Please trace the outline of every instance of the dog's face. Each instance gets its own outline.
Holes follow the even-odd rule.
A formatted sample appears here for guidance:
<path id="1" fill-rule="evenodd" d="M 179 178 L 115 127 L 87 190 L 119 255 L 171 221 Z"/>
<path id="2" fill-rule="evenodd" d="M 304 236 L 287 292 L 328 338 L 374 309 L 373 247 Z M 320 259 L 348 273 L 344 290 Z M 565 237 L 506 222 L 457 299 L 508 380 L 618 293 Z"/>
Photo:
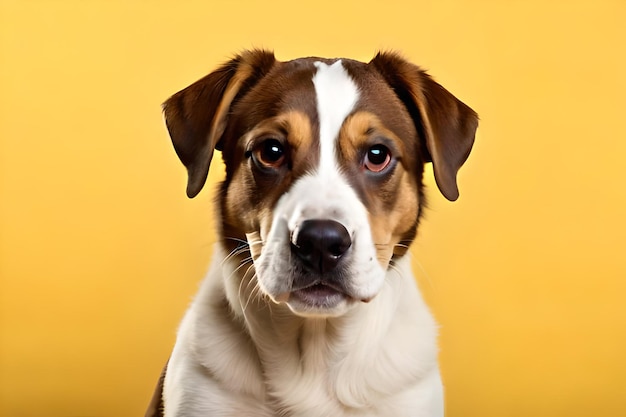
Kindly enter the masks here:
<path id="1" fill-rule="evenodd" d="M 475 113 L 413 65 L 392 54 L 380 54 L 368 64 L 346 59 L 334 60 L 307 58 L 286 62 L 276 61 L 272 53 L 249 50 L 171 98 L 164 105 L 165 118 L 176 150 L 189 172 L 188 196 L 194 197 L 204 185 L 214 147 L 222 150 L 227 172 L 219 200 L 224 245 L 236 254 L 240 241 L 247 241 L 261 291 L 275 302 L 286 303 L 295 314 L 333 316 L 343 314 L 352 304 L 372 300 L 380 290 L 393 257 L 403 255 L 415 236 L 423 202 L 422 181 L 423 163 L 433 161 L 437 185 L 448 199 L 457 199 L 456 173 L 469 154 L 477 125 Z"/>

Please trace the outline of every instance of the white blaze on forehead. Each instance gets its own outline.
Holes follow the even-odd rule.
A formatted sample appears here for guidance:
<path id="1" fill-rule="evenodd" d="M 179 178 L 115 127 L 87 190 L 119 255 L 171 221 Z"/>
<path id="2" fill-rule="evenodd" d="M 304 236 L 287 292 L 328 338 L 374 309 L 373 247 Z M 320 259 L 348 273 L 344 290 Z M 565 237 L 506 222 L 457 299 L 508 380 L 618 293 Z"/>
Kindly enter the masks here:
<path id="1" fill-rule="evenodd" d="M 313 78 L 317 99 L 317 109 L 319 118 L 320 144 L 320 173 L 336 171 L 335 164 L 335 151 L 337 138 L 342 125 L 347 116 L 351 113 L 359 97 L 358 88 L 343 66 L 340 59 L 330 65 L 320 62 L 315 62 L 317 70 Z"/>

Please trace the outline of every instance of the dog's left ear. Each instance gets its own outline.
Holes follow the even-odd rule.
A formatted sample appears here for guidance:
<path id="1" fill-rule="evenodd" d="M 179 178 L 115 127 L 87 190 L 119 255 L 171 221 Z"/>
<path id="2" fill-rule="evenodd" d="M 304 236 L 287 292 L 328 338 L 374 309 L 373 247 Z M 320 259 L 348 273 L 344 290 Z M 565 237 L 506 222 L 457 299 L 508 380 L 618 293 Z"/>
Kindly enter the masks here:
<path id="1" fill-rule="evenodd" d="M 457 200 L 459 194 L 456 178 L 457 172 L 469 155 L 473 144 L 478 123 L 478 116 L 473 110 L 455 97 L 418 67 L 406 61 L 397 54 L 385 52 L 379 54 L 370 62 L 384 78 L 407 108 L 413 119 L 420 135 L 425 142 L 423 149 L 427 161 L 432 161 L 437 185 L 444 196 L 451 201 Z"/>
<path id="2" fill-rule="evenodd" d="M 214 149 L 220 149 L 220 140 L 226 127 L 229 110 L 235 99 L 265 75 L 276 62 L 273 52 L 259 50 L 251 50 L 242 53 L 213 72 L 172 96 L 163 105 L 165 121 L 176 152 L 188 171 L 187 195 L 192 198 L 198 194 L 206 181 Z"/>

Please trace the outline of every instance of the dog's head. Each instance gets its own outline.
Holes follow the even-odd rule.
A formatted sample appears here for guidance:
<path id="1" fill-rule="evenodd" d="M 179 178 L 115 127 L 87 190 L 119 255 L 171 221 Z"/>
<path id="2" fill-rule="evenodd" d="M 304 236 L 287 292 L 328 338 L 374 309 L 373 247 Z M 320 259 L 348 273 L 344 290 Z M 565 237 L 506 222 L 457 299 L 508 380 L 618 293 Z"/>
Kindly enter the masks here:
<path id="1" fill-rule="evenodd" d="M 244 52 L 215 71 L 171 97 L 163 104 L 166 123 L 176 151 L 188 171 L 187 196 L 194 197 L 205 183 L 214 149 L 222 150 L 227 172 L 219 197 L 223 245 L 237 254 L 239 242 L 248 242 L 260 290 L 276 302 L 284 302 L 298 315 L 340 315 L 355 303 L 372 299 L 381 288 L 392 258 L 403 255 L 414 238 L 424 201 L 422 179 L 424 162 L 433 162 L 436 184 L 447 199 L 456 200 L 458 196 L 456 173 L 470 153 L 478 122 L 476 114 L 421 70 L 393 53 L 380 53 L 368 64 L 346 59 L 304 58 L 286 62 L 277 61 L 271 52 L 257 50 Z"/>

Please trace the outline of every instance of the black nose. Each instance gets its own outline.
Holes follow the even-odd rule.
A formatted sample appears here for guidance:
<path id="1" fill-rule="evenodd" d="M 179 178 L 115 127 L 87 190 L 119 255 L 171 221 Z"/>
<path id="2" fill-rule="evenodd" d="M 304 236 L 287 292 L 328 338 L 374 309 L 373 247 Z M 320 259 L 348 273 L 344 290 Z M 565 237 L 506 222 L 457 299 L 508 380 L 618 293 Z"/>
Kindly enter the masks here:
<path id="1" fill-rule="evenodd" d="M 292 250 L 298 257 L 303 262 L 304 266 L 312 272 L 323 274 L 333 270 L 337 265 L 341 257 L 347 252 L 351 245 L 351 239 L 349 233 L 343 225 L 335 221 L 329 220 L 305 220 L 301 225 L 298 233 L 295 242 L 292 241 Z"/>

